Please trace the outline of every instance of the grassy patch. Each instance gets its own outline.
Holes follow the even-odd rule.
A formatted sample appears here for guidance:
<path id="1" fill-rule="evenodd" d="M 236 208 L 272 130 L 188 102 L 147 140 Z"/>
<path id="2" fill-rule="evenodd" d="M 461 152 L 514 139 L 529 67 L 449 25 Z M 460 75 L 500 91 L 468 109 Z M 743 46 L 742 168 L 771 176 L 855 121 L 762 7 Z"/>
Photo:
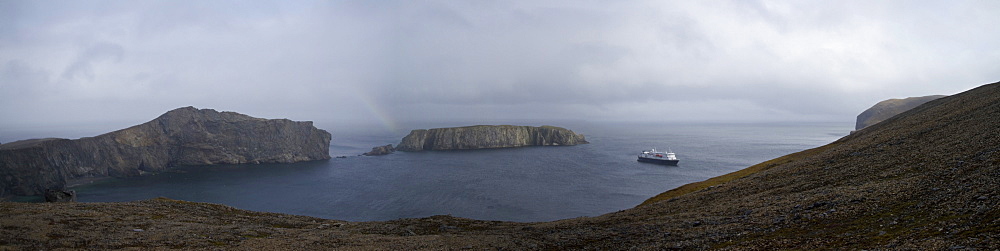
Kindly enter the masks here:
<path id="1" fill-rule="evenodd" d="M 263 232 L 251 232 L 247 233 L 244 233 L 239 236 L 250 239 L 251 238 L 264 238 L 268 237 L 272 235 L 271 233 Z"/>
<path id="2" fill-rule="evenodd" d="M 271 224 L 270 227 L 275 228 L 295 229 L 300 228 L 302 228 L 306 225 L 304 224 L 284 223 L 273 223 L 275 224 Z"/>
<path id="3" fill-rule="evenodd" d="M 164 197 L 158 197 L 153 199 L 152 200 L 152 201 L 169 202 L 181 204 L 193 205 L 204 204 L 206 203 L 191 202 L 191 201 L 176 200 Z"/>
<path id="4" fill-rule="evenodd" d="M 798 152 L 787 155 L 757 164 L 747 168 L 727 174 L 711 178 L 704 181 L 687 184 L 682 186 L 657 195 L 643 202 L 640 206 L 648 205 L 660 201 L 666 200 L 704 189 L 713 186 L 726 183 L 762 171 L 781 165 L 806 158 L 823 152 L 840 143 L 835 142 L 827 145 Z"/>

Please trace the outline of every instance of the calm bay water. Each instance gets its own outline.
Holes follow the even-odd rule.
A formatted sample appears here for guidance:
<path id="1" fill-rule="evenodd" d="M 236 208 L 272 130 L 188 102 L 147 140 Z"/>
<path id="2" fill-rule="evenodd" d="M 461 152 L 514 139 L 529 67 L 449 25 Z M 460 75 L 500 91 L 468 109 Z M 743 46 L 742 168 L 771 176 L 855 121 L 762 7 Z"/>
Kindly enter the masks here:
<path id="1" fill-rule="evenodd" d="M 130 201 L 162 197 L 193 201 L 219 203 L 243 209 L 294 214 L 353 221 L 385 220 L 446 214 L 483 220 L 544 221 L 584 216 L 594 216 L 633 207 L 650 197 L 678 186 L 735 171 L 766 160 L 828 143 L 847 134 L 853 125 L 842 123 L 776 124 L 608 124 L 580 123 L 576 125 L 561 125 L 587 136 L 590 145 L 411 153 L 401 152 L 385 156 L 367 157 L 355 156 L 375 146 L 398 142 L 406 133 L 334 133 L 331 156 L 352 156 L 322 161 L 288 164 L 239 165 L 180 167 L 172 171 L 149 176 L 108 180 L 76 188 L 80 202 Z M 635 154 L 653 147 L 673 150 L 681 160 L 679 167 L 637 163 Z"/>

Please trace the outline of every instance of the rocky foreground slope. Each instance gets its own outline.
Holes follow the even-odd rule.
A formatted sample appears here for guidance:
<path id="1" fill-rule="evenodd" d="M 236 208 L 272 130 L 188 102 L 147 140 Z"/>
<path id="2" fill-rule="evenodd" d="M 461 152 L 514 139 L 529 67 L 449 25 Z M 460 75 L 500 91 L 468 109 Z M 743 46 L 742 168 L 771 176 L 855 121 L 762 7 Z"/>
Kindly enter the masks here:
<path id="1" fill-rule="evenodd" d="M 78 178 L 112 176 L 116 177 L 135 176 L 144 171 L 161 171 L 172 166 L 183 165 L 235 164 L 244 163 L 284 163 L 313 160 L 329 159 L 328 149 L 331 136 L 328 132 L 316 128 L 309 122 L 297 122 L 285 119 L 262 119 L 232 112 L 218 112 L 214 110 L 186 107 L 170 111 L 149 122 L 98 136 L 73 140 L 65 139 L 42 139 L 19 141 L 0 145 L 0 197 L 10 195 L 39 195 L 46 189 L 61 189 L 69 182 Z"/>
<path id="2" fill-rule="evenodd" d="M 880 122 L 930 101 L 946 96 L 944 95 L 931 95 L 933 96 L 912 97 L 901 99 L 890 99 L 882 101 L 867 109 L 857 116 L 856 125 L 855 130 L 859 130 L 869 126 Z"/>
<path id="3" fill-rule="evenodd" d="M 476 126 L 445 128 L 438 128 L 427 130 L 421 129 L 412 131 L 402 139 L 396 150 L 403 151 L 448 150 L 520 147 L 529 146 L 575 145 L 588 143 L 583 136 L 565 128 L 550 126 L 533 127 L 529 126 L 495 125 L 480 125 Z"/>
<path id="4" fill-rule="evenodd" d="M 387 249 L 502 249 L 506 250 L 561 249 L 750 249 L 761 250 L 786 249 L 818 250 L 867 249 L 994 250 L 1000 243 L 1000 140 L 1000 82 L 930 102 L 827 145 L 774 159 L 743 170 L 665 192 L 632 209 L 599 216 L 535 223 L 521 223 L 471 220 L 445 216 L 378 222 L 350 222 L 240 210 L 221 205 L 160 199 L 122 203 L 0 203 L 0 249 L 108 248 L 261 249 Z"/>

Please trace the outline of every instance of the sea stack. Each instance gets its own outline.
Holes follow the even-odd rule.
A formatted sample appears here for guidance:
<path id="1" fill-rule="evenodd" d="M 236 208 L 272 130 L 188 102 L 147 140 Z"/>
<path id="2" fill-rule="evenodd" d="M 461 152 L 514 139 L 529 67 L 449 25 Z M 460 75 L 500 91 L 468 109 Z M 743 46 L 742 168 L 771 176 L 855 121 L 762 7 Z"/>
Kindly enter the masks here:
<path id="1" fill-rule="evenodd" d="M 395 149 L 402 151 L 451 150 L 497 148 L 504 148 L 530 146 L 551 146 L 584 144 L 588 143 L 583 136 L 565 128 L 550 126 L 533 127 L 529 126 L 497 125 L 479 125 L 463 127 L 426 129 L 412 130 Z"/>
<path id="2" fill-rule="evenodd" d="M 136 176 L 145 171 L 161 171 L 174 166 L 185 165 L 237 164 L 250 163 L 285 163 L 329 159 L 330 134 L 313 126 L 312 122 L 299 122 L 286 119 L 261 119 L 233 112 L 220 112 L 210 109 L 197 109 L 193 107 L 185 107 L 170 111 L 149 122 L 98 136 L 73 140 L 52 138 L 18 141 L 0 145 L 0 195 L 40 195 L 47 189 L 62 190 L 69 181 L 81 178 L 110 176 L 115 177 Z"/>

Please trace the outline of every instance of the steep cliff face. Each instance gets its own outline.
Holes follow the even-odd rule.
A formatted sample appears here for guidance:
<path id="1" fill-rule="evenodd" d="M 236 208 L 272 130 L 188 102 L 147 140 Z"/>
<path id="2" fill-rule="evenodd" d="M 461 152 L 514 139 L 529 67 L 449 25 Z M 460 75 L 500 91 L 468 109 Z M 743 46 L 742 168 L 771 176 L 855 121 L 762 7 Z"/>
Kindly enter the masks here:
<path id="1" fill-rule="evenodd" d="M 930 101 L 944 97 L 946 95 L 931 95 L 933 96 L 912 97 L 901 99 L 891 99 L 882 101 L 861 113 L 857 117 L 855 130 L 859 130 L 869 126 L 880 122 Z"/>
<path id="2" fill-rule="evenodd" d="M 160 171 L 177 165 L 195 165 L 261 163 L 285 163 L 314 160 L 329 159 L 329 143 L 331 136 L 328 132 L 315 128 L 311 122 L 298 122 L 285 119 L 262 119 L 232 112 L 218 112 L 214 110 L 186 107 L 170 111 L 149 122 L 98 136 L 74 140 L 62 139 L 45 139 L 18 141 L 0 145 L 0 196 L 13 195 L 34 195 L 42 193 L 46 189 L 61 189 L 67 182 L 77 178 L 110 176 L 119 177 L 139 175 L 141 171 Z"/>
<path id="3" fill-rule="evenodd" d="M 588 143 L 583 136 L 565 128 L 550 126 L 533 127 L 529 126 L 495 125 L 479 125 L 477 126 L 412 130 L 410 134 L 404 137 L 396 149 L 400 151 L 449 150 L 517 147 L 530 146 L 576 145 Z"/>

